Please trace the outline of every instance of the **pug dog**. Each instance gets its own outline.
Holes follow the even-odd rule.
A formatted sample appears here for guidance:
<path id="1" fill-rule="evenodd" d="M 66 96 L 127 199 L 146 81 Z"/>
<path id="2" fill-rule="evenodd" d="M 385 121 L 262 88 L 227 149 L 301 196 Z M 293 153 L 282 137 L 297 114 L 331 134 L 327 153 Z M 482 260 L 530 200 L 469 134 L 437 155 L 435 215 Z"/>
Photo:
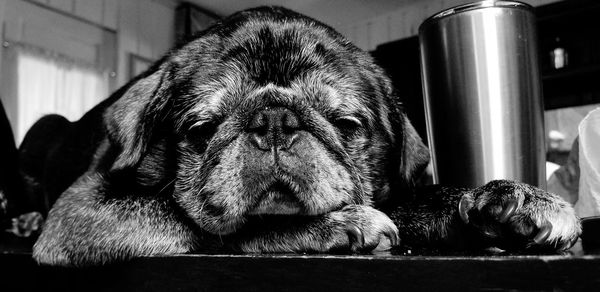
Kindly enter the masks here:
<path id="1" fill-rule="evenodd" d="M 233 14 L 172 51 L 150 68 L 83 116 L 80 120 L 60 129 L 44 162 L 46 169 L 41 184 L 53 204 L 32 255 L 41 264 L 77 266 L 106 264 L 141 256 L 189 253 L 213 248 L 247 253 L 364 252 L 406 244 L 467 249 L 492 245 L 511 250 L 542 248 L 564 251 L 579 237 L 580 226 L 571 206 L 557 196 L 521 183 L 499 180 L 474 189 L 433 186 L 417 189 L 414 184 L 429 161 L 428 151 L 406 117 L 388 77 L 372 58 L 331 28 L 315 20 L 280 7 L 262 7 Z"/>

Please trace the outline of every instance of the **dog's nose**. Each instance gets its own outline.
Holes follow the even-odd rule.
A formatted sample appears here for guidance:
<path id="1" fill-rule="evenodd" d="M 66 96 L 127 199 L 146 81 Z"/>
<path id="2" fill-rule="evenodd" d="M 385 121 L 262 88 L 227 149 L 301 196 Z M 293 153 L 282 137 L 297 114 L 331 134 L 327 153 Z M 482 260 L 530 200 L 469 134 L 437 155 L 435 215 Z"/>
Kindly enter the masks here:
<path id="1" fill-rule="evenodd" d="M 297 137 L 297 132 L 300 127 L 299 117 L 294 112 L 284 107 L 266 107 L 255 114 L 251 120 L 248 129 L 251 134 L 251 140 L 257 148 L 265 151 L 276 150 L 285 150 L 291 147 Z"/>

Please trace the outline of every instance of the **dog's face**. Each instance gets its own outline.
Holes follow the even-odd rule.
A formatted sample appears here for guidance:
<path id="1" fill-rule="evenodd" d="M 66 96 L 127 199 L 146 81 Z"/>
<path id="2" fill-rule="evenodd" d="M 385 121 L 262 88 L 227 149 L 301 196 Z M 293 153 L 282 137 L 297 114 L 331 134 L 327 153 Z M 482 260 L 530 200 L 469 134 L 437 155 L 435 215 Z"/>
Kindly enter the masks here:
<path id="1" fill-rule="evenodd" d="M 111 141 L 121 149 L 112 169 L 136 168 L 143 181 L 172 183 L 172 196 L 189 217 L 203 229 L 213 233 L 226 234 L 236 231 L 250 216 L 272 214 L 301 215 L 317 215 L 338 209 L 347 204 L 370 204 L 385 200 L 390 193 L 409 182 L 413 175 L 427 162 L 427 152 L 397 105 L 389 80 L 367 54 L 359 50 L 330 28 L 305 17 L 280 8 L 261 8 L 236 14 L 170 54 L 144 77 L 134 83 L 106 114 Z"/>

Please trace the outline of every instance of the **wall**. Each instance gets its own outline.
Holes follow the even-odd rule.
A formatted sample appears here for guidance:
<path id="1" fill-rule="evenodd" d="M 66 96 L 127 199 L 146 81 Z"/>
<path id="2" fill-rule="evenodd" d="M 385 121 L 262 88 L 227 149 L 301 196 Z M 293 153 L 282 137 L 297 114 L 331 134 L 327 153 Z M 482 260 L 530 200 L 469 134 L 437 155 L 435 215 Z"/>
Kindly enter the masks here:
<path id="1" fill-rule="evenodd" d="M 20 43 L 48 50 L 98 67 L 110 72 L 110 91 L 114 91 L 130 79 L 130 62 L 132 54 L 151 61 L 156 60 L 174 44 L 174 34 L 175 0 L 0 0 L 0 26 L 1 30 L 0 63 L 0 78 L 0 97 L 13 127 L 13 131 L 17 131 L 17 122 L 18 102 L 12 85 L 16 83 L 14 79 L 14 72 L 6 72 L 12 59 L 9 49 L 4 48 Z"/>
<path id="2" fill-rule="evenodd" d="M 28 0 L 30 1 L 39 3 L 43 5 L 66 13 L 105 27 L 116 30 L 117 28 L 117 6 L 118 0 Z"/>
<path id="3" fill-rule="evenodd" d="M 392 41 L 410 37 L 418 34 L 418 27 L 426 18 L 436 13 L 455 6 L 476 1 L 474 0 L 422 0 L 412 2 L 397 10 L 348 26 L 340 28 L 340 32 L 344 34 L 360 48 L 369 51 L 374 50 L 378 45 Z M 536 6 L 552 3 L 561 0 L 519 0 L 531 5 Z"/>
<path id="4" fill-rule="evenodd" d="M 119 46 L 118 53 L 119 62 L 118 73 L 118 84 L 124 84 L 129 78 L 129 62 L 130 54 L 135 54 L 146 59 L 155 60 L 159 59 L 163 54 L 169 50 L 174 43 L 175 21 L 175 1 L 141 0 L 120 0 L 118 3 L 118 10 L 119 14 L 117 23 L 118 29 L 118 42 Z"/>
<path id="5" fill-rule="evenodd" d="M 43 21 L 47 22 L 44 27 L 55 34 L 57 30 L 76 30 L 81 27 L 94 27 L 103 31 L 116 34 L 116 55 L 114 67 L 115 71 L 115 88 L 125 83 L 130 78 L 129 73 L 130 53 L 151 60 L 156 60 L 168 50 L 174 44 L 174 23 L 176 0 L 0 0 L 0 22 L 11 27 L 22 25 L 23 11 L 28 15 L 34 10 L 53 15 L 51 19 L 47 17 L 35 21 L 38 27 L 43 27 Z M 98 44 L 88 40 L 98 34 L 92 29 L 84 29 L 71 34 L 64 39 L 77 39 L 77 42 L 68 43 L 64 41 L 43 40 L 43 34 L 35 37 L 36 45 L 55 50 L 58 45 L 67 51 L 59 51 L 71 56 L 78 57 L 97 58 L 92 52 Z M 77 23 L 74 25 L 60 26 L 61 23 Z M 81 46 L 82 42 L 89 46 Z"/>
<path id="6" fill-rule="evenodd" d="M 6 47 L 14 43 L 21 43 L 41 48 L 92 64 L 101 65 L 99 59 L 103 52 L 103 44 L 111 39 L 111 35 L 103 28 L 77 18 L 69 17 L 39 5 L 35 5 L 30 2 L 18 0 L 10 0 L 4 4 L 5 11 L 2 26 L 2 37 Z M 114 33 L 113 34 L 113 47 L 114 52 Z"/>

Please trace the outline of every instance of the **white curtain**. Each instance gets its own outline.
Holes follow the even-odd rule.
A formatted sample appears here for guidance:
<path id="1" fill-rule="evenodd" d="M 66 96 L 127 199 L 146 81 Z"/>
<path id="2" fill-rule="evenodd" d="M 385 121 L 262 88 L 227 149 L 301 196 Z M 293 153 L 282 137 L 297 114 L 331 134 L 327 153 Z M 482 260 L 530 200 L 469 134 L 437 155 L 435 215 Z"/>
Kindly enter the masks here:
<path id="1" fill-rule="evenodd" d="M 108 96 L 108 75 L 90 65 L 74 62 L 63 57 L 22 47 L 17 49 L 16 55 L 17 77 L 17 127 L 15 135 L 17 143 L 21 142 L 27 131 L 38 119 L 47 114 L 54 113 L 62 115 L 71 121 L 75 121 L 95 105 Z"/>

